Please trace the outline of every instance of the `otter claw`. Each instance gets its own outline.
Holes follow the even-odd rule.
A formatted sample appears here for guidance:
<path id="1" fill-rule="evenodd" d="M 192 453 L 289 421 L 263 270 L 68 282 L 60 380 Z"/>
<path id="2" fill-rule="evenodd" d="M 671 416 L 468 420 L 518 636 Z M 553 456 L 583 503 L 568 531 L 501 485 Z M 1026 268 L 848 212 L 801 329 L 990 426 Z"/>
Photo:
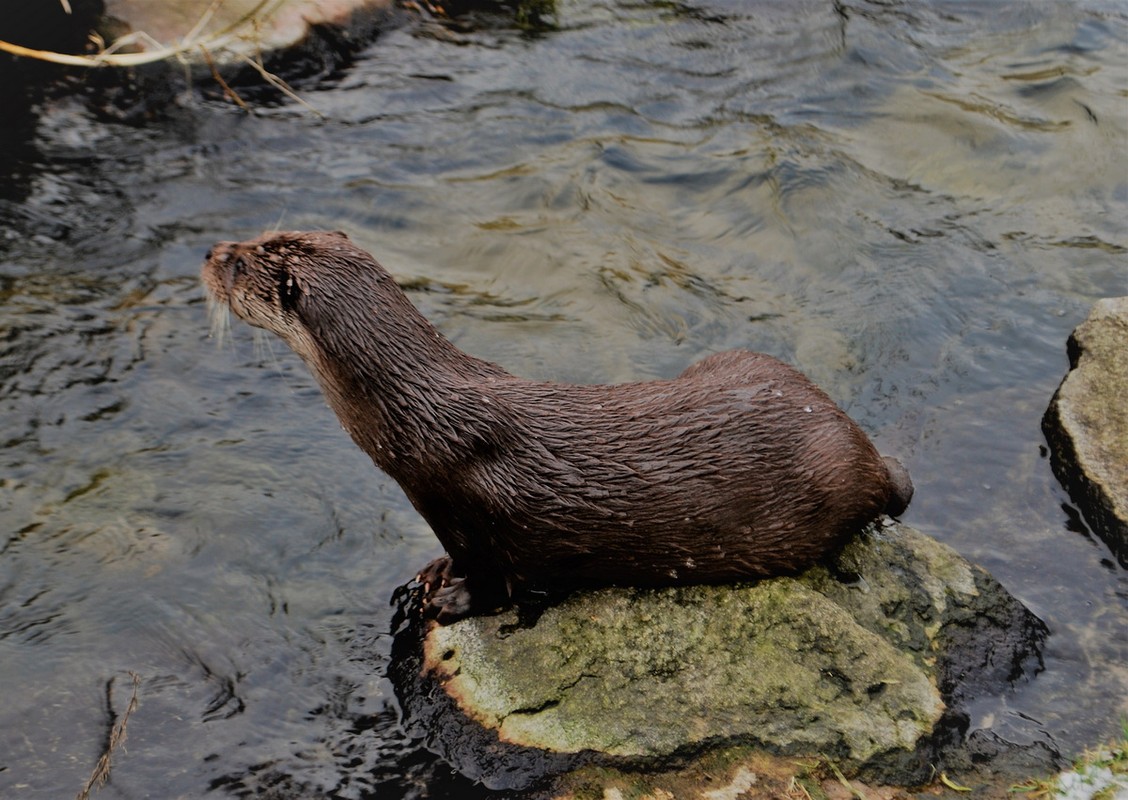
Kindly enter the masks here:
<path id="1" fill-rule="evenodd" d="M 422 584 L 425 592 L 430 591 L 431 587 L 440 588 L 450 584 L 457 578 L 452 559 L 447 555 L 434 560 L 424 567 L 415 577 L 416 582 Z"/>
<path id="2" fill-rule="evenodd" d="M 448 556 L 444 556 L 429 563 L 417 574 L 415 580 L 421 587 L 420 611 L 423 616 L 435 619 L 444 624 L 455 621 L 469 615 L 472 605 L 470 591 L 465 578 L 457 574 L 452 559 Z"/>
<path id="3" fill-rule="evenodd" d="M 441 624 L 448 624 L 462 619 L 471 614 L 473 606 L 471 593 L 464 579 L 459 578 L 452 583 L 424 596 L 422 604 L 422 611 L 424 616 L 433 618 Z"/>

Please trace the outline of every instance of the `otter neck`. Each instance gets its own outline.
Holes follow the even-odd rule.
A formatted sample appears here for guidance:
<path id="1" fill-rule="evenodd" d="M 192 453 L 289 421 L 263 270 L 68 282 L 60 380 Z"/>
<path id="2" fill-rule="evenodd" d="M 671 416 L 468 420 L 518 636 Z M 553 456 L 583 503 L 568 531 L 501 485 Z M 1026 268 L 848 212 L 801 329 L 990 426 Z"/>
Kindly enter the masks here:
<path id="1" fill-rule="evenodd" d="M 391 284 L 394 293 L 370 304 L 371 312 L 356 324 L 336 324 L 312 332 L 317 352 L 307 359 L 334 411 L 354 441 L 371 457 L 375 464 L 403 485 L 426 479 L 432 469 L 456 456 L 457 443 L 476 439 L 475 432 L 487 422 L 481 400 L 490 383 L 513 378 L 499 367 L 466 354 L 452 344 Z"/>

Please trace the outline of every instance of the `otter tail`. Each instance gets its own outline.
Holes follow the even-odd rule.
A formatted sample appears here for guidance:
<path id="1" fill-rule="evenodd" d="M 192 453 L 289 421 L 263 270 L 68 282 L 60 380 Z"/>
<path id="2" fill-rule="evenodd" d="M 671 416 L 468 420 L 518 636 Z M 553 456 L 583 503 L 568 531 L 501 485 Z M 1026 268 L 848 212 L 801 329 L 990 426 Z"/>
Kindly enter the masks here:
<path id="1" fill-rule="evenodd" d="M 902 463 L 896 458 L 885 456 L 883 459 L 889 476 L 889 480 L 892 492 L 883 512 L 892 517 L 899 517 L 907 508 L 913 496 L 914 488 L 908 472 Z"/>

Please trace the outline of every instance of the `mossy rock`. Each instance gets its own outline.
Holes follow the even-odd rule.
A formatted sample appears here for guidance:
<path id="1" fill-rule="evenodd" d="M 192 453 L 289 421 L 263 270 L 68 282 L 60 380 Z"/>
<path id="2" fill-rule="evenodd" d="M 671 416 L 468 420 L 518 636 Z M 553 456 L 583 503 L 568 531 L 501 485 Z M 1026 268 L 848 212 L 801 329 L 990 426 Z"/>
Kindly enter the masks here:
<path id="1" fill-rule="evenodd" d="M 1036 668 L 1045 627 L 993 579 L 943 545 L 903 525 L 873 528 L 851 542 L 833 562 L 796 576 L 733 586 L 695 586 L 647 590 L 622 588 L 577 592 L 531 619 L 527 608 L 468 619 L 448 626 L 419 623 L 416 607 L 405 608 L 407 624 L 397 637 L 392 673 L 410 726 L 459 771 L 494 788 L 524 788 L 584 764 L 642 767 L 684 763 L 720 747 L 742 746 L 779 756 L 829 758 L 846 773 L 904 785 L 926 781 L 938 753 L 962 722 L 961 705 L 985 692 L 1001 692 L 1009 682 Z"/>

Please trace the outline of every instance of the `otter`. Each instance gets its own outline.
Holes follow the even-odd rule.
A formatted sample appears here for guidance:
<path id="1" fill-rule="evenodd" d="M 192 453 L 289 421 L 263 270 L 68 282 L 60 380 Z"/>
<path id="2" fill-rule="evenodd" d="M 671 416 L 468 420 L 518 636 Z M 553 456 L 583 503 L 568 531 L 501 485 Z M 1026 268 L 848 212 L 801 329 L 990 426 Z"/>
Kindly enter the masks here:
<path id="1" fill-rule="evenodd" d="M 527 380 L 458 349 L 421 314 L 377 261 L 339 232 L 275 232 L 242 243 L 218 242 L 208 254 L 201 274 L 213 304 L 283 338 L 310 368 L 344 428 L 375 464 L 398 483 L 447 551 L 419 573 L 424 613 L 443 624 L 506 605 L 529 592 L 552 592 L 607 585 L 653 586 L 732 582 L 798 572 L 837 550 L 856 532 L 881 515 L 900 516 L 914 491 L 907 472 L 897 460 L 880 456 L 862 430 L 803 374 L 771 356 L 743 350 L 711 354 L 672 379 L 607 385 L 583 385 Z"/>

